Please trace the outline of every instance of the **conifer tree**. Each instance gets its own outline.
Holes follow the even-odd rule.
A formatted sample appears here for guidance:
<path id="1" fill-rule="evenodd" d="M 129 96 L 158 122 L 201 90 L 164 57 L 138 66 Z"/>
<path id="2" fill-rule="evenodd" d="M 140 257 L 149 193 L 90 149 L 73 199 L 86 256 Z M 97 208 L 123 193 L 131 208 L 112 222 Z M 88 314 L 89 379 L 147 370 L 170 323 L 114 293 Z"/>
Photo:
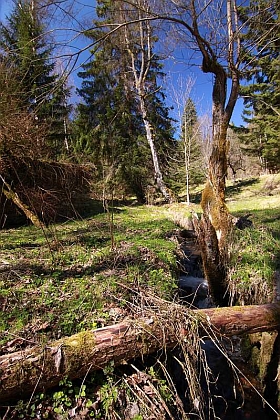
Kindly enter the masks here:
<path id="1" fill-rule="evenodd" d="M 32 114 L 38 126 L 43 124 L 49 127 L 45 142 L 41 146 L 41 155 L 45 157 L 56 158 L 61 154 L 64 148 L 65 134 L 65 122 L 70 112 L 70 108 L 67 104 L 67 99 L 69 95 L 69 90 L 66 86 L 66 81 L 61 79 L 58 74 L 54 74 L 55 62 L 50 58 L 53 50 L 45 36 L 45 27 L 43 23 L 43 19 L 40 15 L 39 0 L 17 0 L 10 16 L 8 17 L 6 25 L 0 23 L 0 48 L 3 54 L 6 58 L 16 70 L 17 83 L 20 87 L 19 102 L 22 108 Z"/>
<path id="2" fill-rule="evenodd" d="M 243 43 L 255 41 L 256 50 L 251 53 L 246 54 L 244 60 L 248 67 L 247 77 L 249 84 L 242 88 L 241 94 L 244 96 L 246 108 L 244 114 L 244 119 L 248 124 L 247 129 L 241 140 L 245 143 L 247 150 L 258 151 L 259 158 L 264 169 L 271 171 L 278 171 L 280 168 L 280 145 L 279 141 L 280 129 L 280 69 L 279 10 L 279 2 L 264 0 L 258 1 L 252 0 L 248 6 L 240 9 L 240 16 L 247 26 L 248 30 Z M 253 10 L 259 10 L 260 13 L 251 15 Z"/>
<path id="3" fill-rule="evenodd" d="M 203 179 L 202 166 L 201 151 L 201 147 L 199 125 L 196 109 L 193 101 L 188 97 L 185 107 L 182 120 L 181 129 L 181 135 L 180 142 L 181 148 L 183 152 L 184 161 L 185 179 L 185 184 L 186 190 L 187 202 L 190 203 L 190 185 L 191 183 L 195 184 Z"/>
<path id="4" fill-rule="evenodd" d="M 78 115 L 76 121 L 76 132 L 78 127 L 77 147 L 92 153 L 92 157 L 95 162 L 101 162 L 115 168 L 114 173 L 119 175 L 126 185 L 136 193 L 139 200 L 143 201 L 147 185 L 153 183 L 153 163 L 146 138 L 146 128 L 139 100 L 139 93 L 135 87 L 135 81 L 130 57 L 125 39 L 125 31 L 119 30 L 113 34 L 101 45 L 97 51 L 92 51 L 94 60 L 82 67 L 84 71 L 78 74 L 84 79 L 79 93 L 85 102 L 78 106 Z M 149 123 L 153 128 L 153 135 L 156 139 L 158 156 L 162 165 L 167 165 L 166 156 L 166 148 L 173 146 L 171 121 L 168 115 L 168 110 L 163 104 L 164 97 L 157 85 L 157 78 L 161 71 L 161 67 L 156 56 L 153 56 L 146 80 L 145 95 L 145 105 L 149 115 Z M 121 6 L 121 2 L 99 1 L 97 13 L 99 19 L 95 22 L 95 26 L 101 26 L 97 30 L 87 32 L 87 36 L 93 41 L 99 39 L 107 33 L 115 23 L 124 18 L 123 14 L 124 10 Z M 133 48 L 137 48 L 137 41 L 134 37 Z M 136 66 L 141 65 L 137 61 Z"/>
<path id="5" fill-rule="evenodd" d="M 117 185 L 119 192 L 121 183 L 126 193 L 135 193 L 139 201 L 143 202 L 145 195 L 144 190 L 146 186 L 149 165 L 144 164 L 145 148 L 142 136 L 142 128 L 131 96 L 125 88 L 122 78 L 124 68 L 121 55 L 113 39 L 110 38 L 99 51 L 95 52 L 92 60 L 83 66 L 83 70 L 78 75 L 83 79 L 81 87 L 78 92 L 83 99 L 82 103 L 78 104 L 76 116 L 74 123 L 74 145 L 76 157 L 81 160 L 93 162 L 96 168 L 97 179 L 102 186 L 105 182 L 110 190 Z M 100 35 L 99 31 L 93 31 L 89 36 L 94 39 Z M 99 8 L 98 12 L 99 16 L 103 15 L 103 9 Z"/>

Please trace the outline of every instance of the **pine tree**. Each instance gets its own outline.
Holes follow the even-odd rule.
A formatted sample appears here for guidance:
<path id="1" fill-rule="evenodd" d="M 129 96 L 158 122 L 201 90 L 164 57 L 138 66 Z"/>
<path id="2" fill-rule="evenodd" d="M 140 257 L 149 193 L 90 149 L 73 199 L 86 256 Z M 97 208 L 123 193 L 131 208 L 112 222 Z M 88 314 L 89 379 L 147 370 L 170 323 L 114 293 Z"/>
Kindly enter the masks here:
<path id="1" fill-rule="evenodd" d="M 52 47 L 48 45 L 45 36 L 45 27 L 39 12 L 39 0 L 16 0 L 14 9 L 9 17 L 7 21 L 7 25 L 0 24 L 0 48 L 6 58 L 16 70 L 16 74 L 17 82 L 20 87 L 20 93 L 19 98 L 20 106 L 32 114 L 37 125 L 44 125 L 48 127 L 48 131 L 46 141 L 41 146 L 41 155 L 45 157 L 54 158 L 58 157 L 64 148 L 65 132 L 65 123 L 70 111 L 70 107 L 66 104 L 69 91 L 66 87 L 66 83 L 58 75 L 54 73 L 55 64 L 51 59 Z"/>
<path id="2" fill-rule="evenodd" d="M 243 43 L 254 41 L 255 45 L 254 58 L 249 54 L 245 55 L 245 61 L 248 65 L 248 70 L 247 77 L 249 84 L 241 89 L 245 100 L 246 109 L 244 113 L 244 119 L 248 124 L 247 129 L 242 139 L 248 149 L 252 151 L 257 150 L 264 169 L 277 172 L 280 168 L 280 145 L 279 141 L 280 127 L 280 70 L 279 11 L 279 2 L 266 0 L 258 1 L 253 0 L 248 7 L 242 8 L 240 12 L 242 19 L 248 27 L 248 31 Z M 251 16 L 252 10 L 258 9 L 260 13 Z"/>
<path id="3" fill-rule="evenodd" d="M 144 164 L 143 156 L 145 152 L 143 148 L 142 128 L 131 96 L 123 84 L 122 75 L 124 70 L 120 54 L 114 41 L 110 39 L 99 51 L 95 52 L 93 60 L 83 66 L 83 71 L 78 74 L 83 80 L 81 87 L 78 92 L 83 99 L 83 103 L 78 104 L 76 117 L 74 123 L 75 154 L 82 160 L 89 160 L 95 163 L 97 178 L 103 188 L 104 181 L 110 191 L 117 185 L 120 192 L 120 185 L 124 185 L 124 192 L 136 194 L 139 201 L 143 202 L 145 194 L 144 190 L 149 167 Z M 100 31 L 87 34 L 93 39 L 100 36 Z"/>
<path id="4" fill-rule="evenodd" d="M 79 93 L 85 102 L 78 106 L 78 114 L 75 125 L 78 129 L 77 146 L 81 149 L 92 153 L 92 158 L 98 167 L 98 162 L 114 168 L 114 176 L 117 174 L 131 190 L 136 193 L 139 200 L 143 201 L 147 185 L 153 183 L 153 164 L 147 142 L 145 125 L 138 98 L 138 92 L 134 90 L 135 82 L 131 68 L 131 59 L 125 41 L 125 32 L 120 30 L 110 36 L 97 51 L 92 51 L 94 57 L 92 61 L 83 67 L 84 71 L 78 74 L 84 79 Z M 167 108 L 163 104 L 164 97 L 158 88 L 156 80 L 161 71 L 157 56 L 153 58 L 147 77 L 146 89 L 149 85 L 150 92 L 146 90 L 145 105 L 149 115 L 149 123 L 153 128 L 153 132 L 162 165 L 166 163 L 166 148 L 172 146 L 172 128 Z M 97 12 L 99 19 L 95 22 L 96 26 L 100 25 L 100 29 L 88 32 L 87 36 L 94 41 L 103 36 L 110 30 L 110 25 L 116 22 L 123 10 L 120 6 L 121 2 L 99 1 Z"/>

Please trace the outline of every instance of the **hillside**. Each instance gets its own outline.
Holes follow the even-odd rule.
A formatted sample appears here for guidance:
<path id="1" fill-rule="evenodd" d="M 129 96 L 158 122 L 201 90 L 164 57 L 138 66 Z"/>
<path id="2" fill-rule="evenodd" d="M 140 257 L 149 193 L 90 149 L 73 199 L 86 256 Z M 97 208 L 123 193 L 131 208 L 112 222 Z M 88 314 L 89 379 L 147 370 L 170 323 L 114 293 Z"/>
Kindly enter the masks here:
<path id="1" fill-rule="evenodd" d="M 93 206 L 92 213 L 87 219 L 52 225 L 45 231 L 29 226 L 1 231 L 0 260 L 1 355 L 30 347 L 36 344 L 44 345 L 51 340 L 116 323 L 141 310 L 141 291 L 170 301 L 176 299 L 180 257 L 178 237 L 178 231 L 190 216 L 190 210 L 199 212 L 199 205 L 186 206 L 182 203 L 162 206 L 115 206 L 106 211 L 102 207 Z M 148 360 L 147 369 L 140 371 L 129 368 L 115 372 L 112 366 L 100 373 L 73 383 L 66 378 L 61 384 L 60 388 L 46 394 L 34 394 L 29 401 L 19 402 L 9 409 L 9 418 L 99 418 L 123 418 L 116 415 L 115 411 L 131 413 L 124 418 L 147 419 L 154 407 L 144 399 L 143 406 L 139 401 L 142 385 L 155 395 L 155 403 L 166 407 L 157 413 L 165 418 L 178 418 L 166 415 L 170 409 L 173 413 L 177 403 L 170 382 Z M 233 298 L 243 304 L 272 302 L 275 298 L 276 280 L 280 269 L 280 175 L 244 181 L 228 187 L 228 205 L 233 215 L 240 216 L 249 213 L 252 226 L 242 230 L 235 229 L 231 242 L 231 264 L 230 273 Z M 128 386 L 132 383 L 129 396 L 120 403 L 124 383 Z M 142 377 L 137 386 L 136 373 Z M 134 416 L 131 414 L 133 404 L 136 411 Z M 3 407 L 3 416 L 8 408 Z"/>

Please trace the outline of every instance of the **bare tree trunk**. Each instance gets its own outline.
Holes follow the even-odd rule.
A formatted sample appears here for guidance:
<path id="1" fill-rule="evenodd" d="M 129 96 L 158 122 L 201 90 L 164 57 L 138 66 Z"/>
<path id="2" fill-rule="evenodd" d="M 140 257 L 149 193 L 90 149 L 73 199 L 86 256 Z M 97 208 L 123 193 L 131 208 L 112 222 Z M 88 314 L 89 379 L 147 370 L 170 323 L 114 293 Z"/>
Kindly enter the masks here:
<path id="1" fill-rule="evenodd" d="M 4 178 L 0 175 L 0 177 L 4 185 L 3 192 L 5 195 L 7 199 L 12 200 L 15 205 L 21 210 L 22 210 L 27 218 L 31 221 L 33 225 L 39 228 L 43 228 L 44 226 L 43 222 L 41 222 L 36 214 L 30 210 L 28 206 L 22 202 L 18 195 L 12 188 L 9 183 L 6 182 Z"/>
<path id="2" fill-rule="evenodd" d="M 157 153 L 154 142 L 153 137 L 153 132 L 152 127 L 148 120 L 146 108 L 145 103 L 143 96 L 139 92 L 139 99 L 141 111 L 142 116 L 146 132 L 147 139 L 151 152 L 153 162 L 155 177 L 155 181 L 157 186 L 159 190 L 163 196 L 168 202 L 172 201 L 171 196 L 165 183 L 162 174 L 159 163 Z"/>
<path id="3" fill-rule="evenodd" d="M 136 99 L 138 102 L 146 133 L 146 137 L 151 151 L 156 185 L 163 196 L 168 202 L 172 202 L 172 195 L 164 182 L 162 172 L 160 168 L 157 151 L 155 146 L 153 129 L 149 117 L 145 101 L 146 93 L 145 85 L 148 83 L 147 78 L 151 69 L 152 58 L 153 54 L 152 48 L 153 44 L 152 36 L 152 32 L 149 21 L 144 22 L 145 17 L 148 17 L 148 4 L 144 1 L 138 5 L 138 14 L 139 20 L 136 24 L 138 27 L 138 42 L 140 49 L 136 54 L 131 47 L 136 40 L 132 38 L 128 25 L 124 27 L 126 49 L 131 59 L 131 67 L 134 80 L 134 84 L 136 95 Z M 147 14 L 144 12 L 147 7 Z M 146 30 L 145 32 L 144 25 L 146 25 Z"/>
<path id="4" fill-rule="evenodd" d="M 229 145 L 227 139 L 227 131 L 232 113 L 237 100 L 239 89 L 239 78 L 238 63 L 240 52 L 240 45 L 238 35 L 236 39 L 234 28 L 237 31 L 237 14 L 235 0 L 227 0 L 227 13 L 228 47 L 227 66 L 230 74 L 231 84 L 230 94 L 227 100 L 227 83 L 229 78 L 226 69 L 218 62 L 218 58 L 208 42 L 201 37 L 198 28 L 197 17 L 194 0 L 192 0 L 194 34 L 203 57 L 202 70 L 206 73 L 212 73 L 215 77 L 212 94 L 212 151 L 209 163 L 208 181 L 202 195 L 201 205 L 203 210 L 203 216 L 198 230 L 202 251 L 203 264 L 206 277 L 208 281 L 213 298 L 217 305 L 224 306 L 229 304 L 229 296 L 227 280 L 228 262 L 229 257 L 228 250 L 228 242 L 232 227 L 230 215 L 225 203 L 225 192 L 228 162 Z"/>
<path id="5" fill-rule="evenodd" d="M 127 321 L 93 331 L 85 331 L 72 336 L 51 343 L 43 348 L 39 346 L 9 354 L 0 356 L 0 403 L 8 403 L 11 399 L 17 400 L 33 393 L 56 386 L 63 377 L 67 376 L 71 379 L 82 378 L 90 371 L 101 369 L 107 366 L 112 360 L 116 366 L 144 354 L 150 354 L 165 347 L 172 348 L 191 333 L 187 326 L 180 322 L 180 309 L 182 320 L 187 311 L 175 305 L 177 320 L 170 322 L 170 311 L 160 317 L 156 314 L 148 319 L 140 319 Z M 207 335 L 207 327 L 214 328 L 215 332 L 229 336 L 240 334 L 274 330 L 280 328 L 280 303 L 265 305 L 198 310 L 188 312 L 199 322 L 203 335 Z"/>

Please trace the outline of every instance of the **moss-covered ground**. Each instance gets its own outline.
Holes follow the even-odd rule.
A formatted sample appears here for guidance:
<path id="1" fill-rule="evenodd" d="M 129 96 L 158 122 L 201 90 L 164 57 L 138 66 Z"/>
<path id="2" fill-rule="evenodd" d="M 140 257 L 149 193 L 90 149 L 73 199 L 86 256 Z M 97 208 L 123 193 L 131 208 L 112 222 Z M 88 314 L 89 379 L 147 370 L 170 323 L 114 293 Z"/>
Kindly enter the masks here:
<path id="1" fill-rule="evenodd" d="M 178 245 L 174 236 L 177 224 L 190 215 L 189 209 L 185 203 L 169 206 L 116 206 L 81 220 L 52 225 L 44 231 L 28 226 L 0 231 L 0 355 L 68 335 L 118 322 L 129 314 L 127 302 L 133 302 L 135 289 L 144 288 L 154 294 L 168 300 L 174 298 L 178 273 L 176 250 Z M 228 186 L 227 204 L 232 214 L 237 217 L 250 213 L 251 226 L 243 230 L 235 230 L 232 238 L 230 275 L 235 295 L 241 303 L 260 303 L 272 300 L 276 274 L 280 269 L 280 175 L 237 182 Z M 105 372 L 96 374 L 77 384 L 65 379 L 59 388 L 47 395 L 35 394 L 30 402 L 20 402 L 9 408 L 8 418 L 98 418 L 103 419 L 125 418 L 109 411 L 119 403 L 120 393 L 117 389 L 118 379 L 111 366 Z M 164 395 L 165 401 L 171 398 L 166 383 L 159 378 L 153 370 L 141 378 L 148 391 L 156 389 L 159 395 Z M 131 412 L 126 418 L 145 419 L 133 394 L 138 381 L 132 384 L 126 379 L 126 392 L 130 393 Z M 199 211 L 199 205 L 192 205 L 191 210 Z M 7 413 L 8 407 L 3 407 L 2 414 Z M 93 384 L 98 386 L 92 395 Z"/>

